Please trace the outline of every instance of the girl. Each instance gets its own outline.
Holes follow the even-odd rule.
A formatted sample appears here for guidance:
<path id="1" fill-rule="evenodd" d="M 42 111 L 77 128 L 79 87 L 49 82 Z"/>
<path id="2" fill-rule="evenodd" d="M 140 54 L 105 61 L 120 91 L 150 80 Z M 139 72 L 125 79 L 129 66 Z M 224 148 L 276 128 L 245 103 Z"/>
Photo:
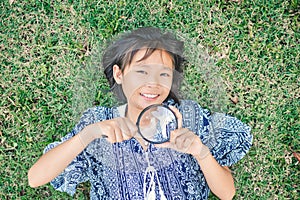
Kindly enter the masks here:
<path id="1" fill-rule="evenodd" d="M 178 40 L 170 33 L 165 33 L 156 28 L 141 28 L 124 35 L 109 46 L 103 56 L 102 62 L 105 74 L 112 89 L 119 98 L 126 101 L 123 106 L 109 108 L 101 106 L 89 109 L 85 112 L 73 130 L 59 141 L 49 144 L 45 149 L 44 154 L 31 168 L 28 173 L 29 186 L 36 187 L 51 182 L 55 189 L 74 195 L 77 184 L 89 180 L 91 184 L 90 199 L 207 199 L 210 190 L 221 199 L 232 199 L 235 193 L 234 180 L 228 167 L 242 158 L 250 148 L 252 141 L 250 128 L 234 117 L 217 113 L 212 115 L 195 102 L 188 100 L 179 100 L 176 95 L 180 81 L 176 76 L 182 72 L 182 66 L 185 60 L 182 55 L 184 43 Z M 179 123 L 178 129 L 172 132 L 170 141 L 159 145 L 148 144 L 137 133 L 136 121 L 142 110 L 151 104 L 164 104 L 169 106 L 175 113 Z M 215 123 L 222 121 L 215 126 L 211 125 Z"/>

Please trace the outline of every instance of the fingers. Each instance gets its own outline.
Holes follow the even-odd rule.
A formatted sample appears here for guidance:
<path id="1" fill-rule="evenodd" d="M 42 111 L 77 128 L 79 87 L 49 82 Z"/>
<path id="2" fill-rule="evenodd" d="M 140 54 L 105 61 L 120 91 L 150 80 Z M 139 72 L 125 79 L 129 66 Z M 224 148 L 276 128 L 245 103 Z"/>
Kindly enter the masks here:
<path id="1" fill-rule="evenodd" d="M 127 123 L 129 123 L 126 119 L 122 118 L 118 118 L 114 121 L 116 122 L 115 126 L 116 130 L 121 130 L 115 133 L 120 134 L 119 138 L 120 137 L 121 139 L 121 136 L 127 137 L 131 135 L 129 127 L 128 128 Z"/>
<path id="2" fill-rule="evenodd" d="M 185 134 L 189 132 L 189 129 L 185 128 L 181 128 L 179 129 L 178 129 L 174 131 L 171 132 L 170 137 L 170 142 L 173 143 L 182 143 L 185 139 Z"/>
<path id="3" fill-rule="evenodd" d="M 198 138 L 193 132 L 186 128 L 182 128 L 171 132 L 171 134 L 170 141 L 162 144 L 156 145 L 155 144 L 156 147 L 171 148 L 178 151 L 185 153 L 193 153 L 193 152 L 197 145 L 194 141 Z"/>
<path id="4" fill-rule="evenodd" d="M 116 136 L 115 132 L 120 132 L 120 130 L 115 130 L 115 128 L 113 126 L 111 121 L 107 120 L 108 121 L 104 121 L 96 123 L 98 126 L 100 130 L 100 134 L 98 134 L 96 138 L 106 138 L 107 140 L 108 141 L 112 143 L 115 141 L 116 141 Z"/>
<path id="5" fill-rule="evenodd" d="M 130 137 L 130 138 L 135 136 L 137 134 L 138 130 L 137 126 L 132 121 L 127 118 L 122 118 L 124 119 L 129 131 L 127 135 L 131 136 Z"/>
<path id="6" fill-rule="evenodd" d="M 113 143 L 117 142 L 121 142 L 125 140 L 127 140 L 131 138 L 137 133 L 137 129 L 136 125 L 132 123 L 129 119 L 125 118 L 115 118 L 115 119 L 103 121 L 104 122 L 100 122 L 101 124 L 101 128 L 103 137 L 107 139 L 109 142 Z"/>
<path id="7" fill-rule="evenodd" d="M 192 139 L 194 135 L 195 134 L 188 129 L 186 128 L 182 128 L 174 131 L 173 134 L 171 134 L 170 142 L 173 143 L 177 150 L 178 150 L 185 153 L 188 149 L 190 146 L 192 142 Z"/>
<path id="8" fill-rule="evenodd" d="M 182 115 L 177 108 L 173 106 L 169 106 L 170 109 L 174 112 L 177 119 L 178 125 L 178 129 L 182 128 Z"/>
<path id="9" fill-rule="evenodd" d="M 117 126 L 114 130 L 114 135 L 113 133 L 115 140 L 112 141 L 112 143 L 117 142 L 121 142 L 125 139 L 123 139 L 123 134 L 121 133 L 123 133 L 122 129 L 121 129 L 118 127 Z"/>

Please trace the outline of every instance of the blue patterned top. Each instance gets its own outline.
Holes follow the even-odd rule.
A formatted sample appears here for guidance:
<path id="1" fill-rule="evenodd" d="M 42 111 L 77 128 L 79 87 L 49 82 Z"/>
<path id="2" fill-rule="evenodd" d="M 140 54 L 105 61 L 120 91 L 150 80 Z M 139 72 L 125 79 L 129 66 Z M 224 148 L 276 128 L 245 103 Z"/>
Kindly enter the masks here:
<path id="1" fill-rule="evenodd" d="M 91 185 L 90 199 L 114 199 L 118 200 L 133 199 L 139 200 L 144 198 L 143 189 L 145 171 L 148 165 L 145 156 L 146 152 L 135 138 L 119 143 L 111 144 L 104 139 L 97 139 L 90 143 L 69 165 L 62 173 L 51 182 L 54 188 L 60 191 L 66 192 L 73 196 L 78 184 L 85 181 L 90 181 Z M 250 133 L 250 127 L 235 118 L 225 114 L 215 113 L 212 115 L 206 110 L 200 107 L 195 101 L 183 100 L 178 108 L 183 117 L 183 126 L 189 129 L 198 135 L 203 143 L 210 149 L 211 153 L 220 165 L 225 166 L 230 166 L 240 160 L 247 152 L 251 146 L 253 137 Z M 207 199 L 209 192 L 210 191 L 200 167 L 195 158 L 189 154 L 181 153 L 171 149 L 163 148 L 157 148 L 150 144 L 147 150 L 151 165 L 155 167 L 158 176 L 159 182 L 167 199 Z M 51 143 L 45 148 L 44 153 L 77 134 L 86 126 L 93 123 L 118 117 L 120 117 L 120 113 L 116 107 L 108 108 L 99 106 L 87 110 L 73 130 L 58 142 Z M 156 199 L 159 199 L 158 188 L 156 190 Z"/>

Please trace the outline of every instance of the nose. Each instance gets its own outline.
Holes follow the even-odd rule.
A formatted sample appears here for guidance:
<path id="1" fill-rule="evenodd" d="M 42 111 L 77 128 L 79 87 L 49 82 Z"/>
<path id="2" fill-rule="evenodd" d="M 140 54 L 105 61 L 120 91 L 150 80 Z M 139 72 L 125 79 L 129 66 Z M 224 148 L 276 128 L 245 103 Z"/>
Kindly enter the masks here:
<path id="1" fill-rule="evenodd" d="M 148 87 L 157 87 L 158 86 L 160 81 L 159 82 L 159 77 L 152 75 L 150 75 L 147 77 L 146 84 Z"/>

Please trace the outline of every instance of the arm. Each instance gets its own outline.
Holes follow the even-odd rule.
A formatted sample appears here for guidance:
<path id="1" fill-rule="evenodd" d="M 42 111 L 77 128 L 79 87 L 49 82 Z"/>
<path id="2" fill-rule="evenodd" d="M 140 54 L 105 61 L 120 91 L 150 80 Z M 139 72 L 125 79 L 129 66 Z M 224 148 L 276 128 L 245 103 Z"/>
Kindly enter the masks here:
<path id="1" fill-rule="evenodd" d="M 82 152 L 87 145 L 84 145 L 90 143 L 94 139 L 92 134 L 88 134 L 87 129 L 85 128 L 75 136 L 61 144 L 52 149 L 43 155 L 41 157 L 30 169 L 28 172 L 28 182 L 31 187 L 36 187 L 40 186 L 49 182 L 61 173 L 72 161 L 78 154 Z M 85 138 L 85 142 L 82 141 L 81 138 Z"/>
<path id="2" fill-rule="evenodd" d="M 207 147 L 201 142 L 200 138 L 191 131 L 185 128 L 180 128 L 172 132 L 171 137 L 169 142 L 157 145 L 157 147 L 164 147 L 171 148 L 175 150 L 193 155 L 196 159 L 202 170 L 208 185 L 212 192 L 221 199 L 232 199 L 235 194 L 235 190 L 234 181 L 230 171 L 228 167 L 224 167 L 220 165 L 210 153 Z M 205 156 L 202 155 L 205 154 Z"/>
<path id="3" fill-rule="evenodd" d="M 232 199 L 235 194 L 235 190 L 234 181 L 231 172 L 228 167 L 224 166 L 220 166 L 218 162 L 215 159 L 209 152 L 207 156 L 203 158 L 203 157 L 196 154 L 193 155 L 196 159 L 199 165 L 200 165 L 206 180 L 212 192 L 221 199 Z M 200 149 L 198 148 L 197 152 L 201 152 L 201 149 L 205 148 L 207 148 L 202 143 L 198 137 L 197 137 L 194 145 L 202 148 Z"/>
<path id="4" fill-rule="evenodd" d="M 193 132 L 186 128 L 182 128 L 182 116 L 178 110 L 174 107 L 170 107 L 175 113 L 178 120 L 178 126 L 179 128 L 171 133 L 170 141 L 162 144 L 156 145 L 158 147 L 164 147 L 171 148 L 175 150 L 193 155 L 196 159 L 202 170 L 208 185 L 212 192 L 221 199 L 232 199 L 235 194 L 235 190 L 234 181 L 230 171 L 228 167 L 224 167 L 220 165 L 210 153 L 209 149 L 203 144 L 198 136 Z"/>
<path id="5" fill-rule="evenodd" d="M 88 125 L 79 133 L 68 140 L 52 149 L 43 155 L 41 157 L 30 169 L 28 172 L 28 179 L 30 187 L 36 187 L 40 186 L 49 182 L 60 174 L 72 161 L 76 156 L 84 150 L 86 146 L 96 138 L 101 138 L 104 134 L 107 140 L 112 143 L 119 142 L 129 139 L 136 133 L 137 129 L 135 125 L 128 119 L 124 118 L 115 118 L 117 119 L 107 120 Z"/>

